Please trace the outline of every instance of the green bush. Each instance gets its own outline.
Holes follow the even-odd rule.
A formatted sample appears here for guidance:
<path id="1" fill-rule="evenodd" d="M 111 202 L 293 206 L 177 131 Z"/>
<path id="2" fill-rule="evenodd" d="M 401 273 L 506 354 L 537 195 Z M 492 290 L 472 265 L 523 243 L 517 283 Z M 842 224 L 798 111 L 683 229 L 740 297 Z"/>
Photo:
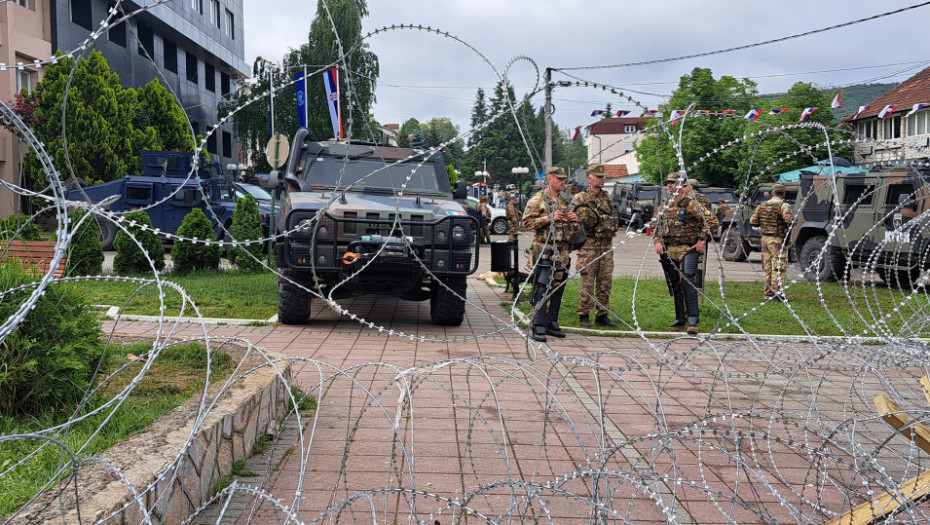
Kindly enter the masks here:
<path id="1" fill-rule="evenodd" d="M 250 240 L 262 239 L 262 230 L 261 219 L 256 201 L 250 194 L 237 201 L 230 230 L 233 238 L 240 243 Z M 261 268 L 262 243 L 253 243 L 248 246 L 242 246 L 231 249 L 228 255 L 229 261 L 244 270 L 255 270 Z M 250 257 L 246 252 L 252 254 L 255 258 Z"/>
<path id="2" fill-rule="evenodd" d="M 220 248 L 216 245 L 195 244 L 188 241 L 176 241 L 172 249 L 173 271 L 182 274 L 187 274 L 194 270 L 207 269 L 215 270 L 219 267 L 220 255 Z M 185 238 L 203 240 L 212 240 L 214 233 L 210 222 L 202 210 L 194 207 L 185 217 L 181 225 L 177 231 L 177 235 Z"/>
<path id="3" fill-rule="evenodd" d="M 94 217 L 89 217 L 79 228 L 72 239 L 66 270 L 68 275 L 98 275 L 102 273 L 102 264 L 104 260 L 104 256 L 99 236 L 99 229 Z M 87 213 L 80 210 L 73 210 L 69 212 L 69 220 L 75 225 Z"/>
<path id="4" fill-rule="evenodd" d="M 41 240 L 41 232 L 33 219 L 28 216 L 20 214 L 15 214 L 0 220 L 0 239 L 5 240 L 9 240 L 15 238 L 25 241 L 37 241 Z"/>
<path id="5" fill-rule="evenodd" d="M 152 224 L 147 214 L 143 211 L 135 211 L 125 215 L 123 223 L 144 248 L 148 255 L 152 260 L 156 269 L 160 271 L 164 269 L 165 263 L 164 250 L 161 239 L 152 231 Z M 145 254 L 126 232 L 121 229 L 117 234 L 114 240 L 114 247 L 117 252 L 115 256 L 113 265 L 115 273 L 120 275 L 146 273 L 151 271 L 151 267 Z M 136 226 L 129 226 L 129 221 L 136 221 Z M 149 230 L 143 231 L 141 225 L 147 226 Z"/>
<path id="6" fill-rule="evenodd" d="M 102 353 L 103 343 L 97 318 L 73 285 L 64 284 L 48 286 L 34 307 L 14 331 L 7 336 L 0 349 L 0 414 L 11 415 L 28 414 L 33 415 L 49 411 L 72 410 L 83 397 Z M 24 269 L 18 260 L 0 265 L 0 289 L 7 290 L 34 280 Z M 0 304 L 0 318 L 8 319 L 31 294 L 27 289 L 5 297 Z"/>

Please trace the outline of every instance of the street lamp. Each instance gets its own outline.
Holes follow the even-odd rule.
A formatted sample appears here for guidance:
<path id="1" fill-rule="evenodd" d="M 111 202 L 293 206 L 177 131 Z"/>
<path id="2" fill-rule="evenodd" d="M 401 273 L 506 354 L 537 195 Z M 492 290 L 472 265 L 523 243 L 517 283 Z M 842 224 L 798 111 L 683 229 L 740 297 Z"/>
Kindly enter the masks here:
<path id="1" fill-rule="evenodd" d="M 475 177 L 482 177 L 482 182 L 485 184 L 484 191 L 485 196 L 488 192 L 487 187 L 487 179 L 490 175 L 488 171 L 484 170 L 475 171 Z M 479 188 L 479 198 L 481 194 L 481 188 Z"/>
<path id="2" fill-rule="evenodd" d="M 518 204 L 522 210 L 523 193 L 522 188 L 522 175 L 529 174 L 529 168 L 525 167 L 515 167 L 510 171 L 517 177 L 517 188 L 519 192 L 519 200 Z"/>

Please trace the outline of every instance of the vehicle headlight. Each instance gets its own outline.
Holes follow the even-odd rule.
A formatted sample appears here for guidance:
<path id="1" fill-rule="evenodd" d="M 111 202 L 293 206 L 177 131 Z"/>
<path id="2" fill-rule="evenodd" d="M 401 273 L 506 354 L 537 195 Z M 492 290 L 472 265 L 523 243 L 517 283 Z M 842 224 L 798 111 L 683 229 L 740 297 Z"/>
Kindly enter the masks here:
<path id="1" fill-rule="evenodd" d="M 445 243 L 447 239 L 447 235 L 446 231 L 440 229 L 437 233 L 437 241 L 441 243 Z"/>
<path id="2" fill-rule="evenodd" d="M 452 228 L 452 237 L 454 241 L 462 241 L 465 237 L 466 231 L 461 225 L 457 225 Z"/>
<path id="3" fill-rule="evenodd" d="M 328 229 L 325 225 L 321 225 L 318 230 L 318 234 L 320 237 L 324 237 L 328 235 L 329 232 Z"/>
<path id="4" fill-rule="evenodd" d="M 311 217 L 307 219 L 304 219 L 299 222 L 296 229 L 301 232 L 308 232 L 312 229 L 314 221 Z"/>

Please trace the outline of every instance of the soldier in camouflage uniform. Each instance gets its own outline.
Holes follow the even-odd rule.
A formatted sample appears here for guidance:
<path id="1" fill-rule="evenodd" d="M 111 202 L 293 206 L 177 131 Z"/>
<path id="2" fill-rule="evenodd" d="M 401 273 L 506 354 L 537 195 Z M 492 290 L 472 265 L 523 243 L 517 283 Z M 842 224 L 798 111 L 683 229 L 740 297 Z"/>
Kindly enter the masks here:
<path id="1" fill-rule="evenodd" d="M 585 228 L 586 236 L 585 244 L 578 252 L 578 266 L 582 279 L 582 289 L 580 293 L 577 313 L 581 327 L 591 328 L 589 314 L 596 301 L 595 325 L 614 328 L 618 327 L 609 317 L 609 302 L 614 264 L 612 245 L 612 241 L 618 227 L 618 222 L 610 194 L 603 190 L 605 171 L 605 166 L 593 163 L 588 169 L 588 188 L 574 196 L 572 204 L 581 224 Z"/>
<path id="2" fill-rule="evenodd" d="M 704 208 L 691 196 L 692 188 L 686 181 L 680 179 L 679 173 L 671 172 L 666 179 L 670 201 L 666 208 L 658 218 L 654 239 L 654 248 L 660 259 L 675 306 L 676 320 L 669 326 L 668 331 L 679 332 L 685 330 L 690 334 L 697 334 L 699 330 L 699 316 L 698 289 L 702 288 L 702 276 L 699 271 L 700 257 L 705 251 L 706 242 L 711 232 L 718 228 L 718 222 L 709 207 Z"/>
<path id="3" fill-rule="evenodd" d="M 506 209 L 506 216 L 508 224 L 509 241 L 513 243 L 516 239 L 522 215 L 517 206 L 517 198 L 511 194 L 508 199 L 508 203 Z"/>
<path id="4" fill-rule="evenodd" d="M 700 183 L 697 179 L 691 178 L 688 182 L 691 187 L 690 194 L 692 198 L 696 200 L 703 209 L 712 210 L 712 204 L 708 197 L 700 193 L 699 189 Z"/>
<path id="5" fill-rule="evenodd" d="M 485 244 L 485 243 L 489 244 L 491 242 L 490 231 L 490 223 L 491 213 L 489 207 L 489 196 L 481 196 L 479 200 L 478 210 L 479 220 L 481 221 L 480 238 L 480 243 Z"/>
<path id="6" fill-rule="evenodd" d="M 784 300 L 780 285 L 784 281 L 787 262 L 787 247 L 784 241 L 790 225 L 794 219 L 790 205 L 784 202 L 785 186 L 781 184 L 774 184 L 772 188 L 772 198 L 758 206 L 750 218 L 750 225 L 759 227 L 762 233 L 761 246 L 763 261 L 764 295 L 766 299 L 773 298 L 780 301 Z"/>
<path id="7" fill-rule="evenodd" d="M 522 221 L 522 227 L 535 232 L 530 254 L 529 262 L 533 269 L 533 289 L 531 301 L 534 306 L 532 325 L 532 339 L 545 343 L 547 335 L 562 338 L 566 336 L 558 324 L 558 316 L 570 263 L 571 242 L 579 228 L 577 215 L 573 212 L 569 200 L 560 194 L 566 183 L 566 175 L 562 167 L 549 168 L 546 175 L 547 188 L 533 196 L 528 202 L 524 211 Z"/>

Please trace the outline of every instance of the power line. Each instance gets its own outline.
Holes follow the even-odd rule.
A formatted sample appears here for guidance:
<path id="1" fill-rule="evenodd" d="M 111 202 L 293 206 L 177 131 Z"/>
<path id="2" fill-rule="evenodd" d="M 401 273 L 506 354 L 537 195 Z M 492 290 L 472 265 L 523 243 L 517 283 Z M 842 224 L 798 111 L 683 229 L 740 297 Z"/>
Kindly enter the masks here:
<path id="1" fill-rule="evenodd" d="M 596 66 L 585 66 L 561 68 L 553 68 L 553 70 L 560 71 L 605 69 L 638 66 L 664 63 L 739 51 L 787 41 L 858 24 L 870 21 L 930 5 L 930 1 L 883 13 L 843 23 L 761 42 L 713 51 L 655 60 Z"/>

